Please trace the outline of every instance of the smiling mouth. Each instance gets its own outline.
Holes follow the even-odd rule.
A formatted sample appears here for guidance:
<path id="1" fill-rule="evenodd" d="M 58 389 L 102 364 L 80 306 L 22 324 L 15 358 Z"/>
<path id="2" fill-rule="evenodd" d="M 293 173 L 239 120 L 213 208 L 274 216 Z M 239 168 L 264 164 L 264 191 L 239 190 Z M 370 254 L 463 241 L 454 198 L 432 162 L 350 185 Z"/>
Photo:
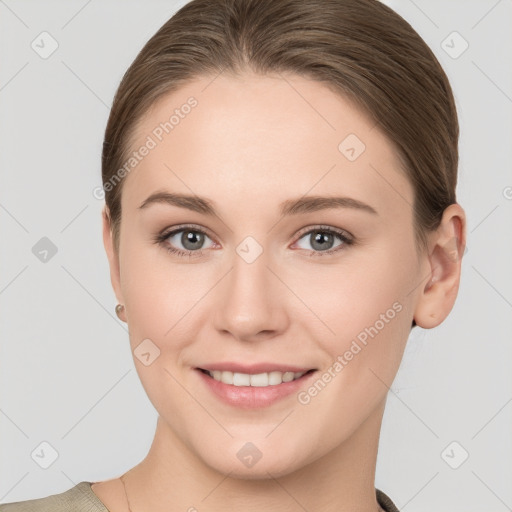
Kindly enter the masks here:
<path id="1" fill-rule="evenodd" d="M 292 381 L 297 380 L 315 371 L 314 369 L 302 372 L 287 372 L 273 371 L 265 373 L 253 374 L 216 370 L 212 371 L 200 368 L 197 369 L 215 380 L 226 384 L 241 387 L 266 387 L 275 386 Z"/>

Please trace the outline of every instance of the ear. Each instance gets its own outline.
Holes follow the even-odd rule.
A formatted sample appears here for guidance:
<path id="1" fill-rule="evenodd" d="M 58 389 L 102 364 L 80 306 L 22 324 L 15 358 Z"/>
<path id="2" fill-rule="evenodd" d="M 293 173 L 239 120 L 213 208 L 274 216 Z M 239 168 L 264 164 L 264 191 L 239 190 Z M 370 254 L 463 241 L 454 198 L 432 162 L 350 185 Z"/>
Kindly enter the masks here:
<path id="1" fill-rule="evenodd" d="M 457 295 L 460 281 L 461 265 L 466 243 L 466 221 L 465 212 L 459 204 L 455 203 L 445 209 L 440 225 L 429 237 L 429 244 L 427 262 L 429 277 L 419 297 L 415 308 L 414 319 L 417 325 L 423 328 L 428 329 L 435 327 L 444 321 L 452 309 Z"/>
<path id="2" fill-rule="evenodd" d="M 120 279 L 119 256 L 115 250 L 113 240 L 110 218 L 106 204 L 102 211 L 103 233 L 103 240 L 104 246 L 107 256 L 109 262 L 110 270 L 111 283 L 118 302 L 124 305 L 124 298 L 121 290 Z M 121 316 L 125 317 L 125 308 L 121 312 Z M 126 322 L 126 318 L 121 319 Z"/>

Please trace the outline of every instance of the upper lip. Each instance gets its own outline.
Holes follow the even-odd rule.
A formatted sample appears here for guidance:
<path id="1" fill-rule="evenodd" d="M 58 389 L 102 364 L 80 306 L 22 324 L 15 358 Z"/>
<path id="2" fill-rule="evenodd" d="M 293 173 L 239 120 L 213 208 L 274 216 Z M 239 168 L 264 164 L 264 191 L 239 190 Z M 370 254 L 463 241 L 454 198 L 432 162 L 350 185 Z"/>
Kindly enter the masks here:
<path id="1" fill-rule="evenodd" d="M 214 371 L 230 371 L 235 373 L 253 374 L 268 373 L 273 371 L 301 373 L 314 369 L 310 367 L 301 367 L 287 364 L 265 363 L 266 362 L 251 364 L 245 364 L 233 362 L 219 362 L 217 363 L 206 363 L 198 367 L 200 369 Z"/>

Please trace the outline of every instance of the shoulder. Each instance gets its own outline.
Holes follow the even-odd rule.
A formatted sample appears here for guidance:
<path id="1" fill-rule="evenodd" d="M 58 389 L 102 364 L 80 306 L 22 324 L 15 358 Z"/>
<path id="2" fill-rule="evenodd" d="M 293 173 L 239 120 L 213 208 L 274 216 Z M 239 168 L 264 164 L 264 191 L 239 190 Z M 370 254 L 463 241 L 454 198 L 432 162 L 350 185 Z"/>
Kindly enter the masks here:
<path id="1" fill-rule="evenodd" d="M 91 489 L 91 482 L 83 481 L 73 487 L 61 493 L 56 494 L 40 498 L 22 501 L 0 504 L 0 512 L 109 512 L 108 510 Z"/>

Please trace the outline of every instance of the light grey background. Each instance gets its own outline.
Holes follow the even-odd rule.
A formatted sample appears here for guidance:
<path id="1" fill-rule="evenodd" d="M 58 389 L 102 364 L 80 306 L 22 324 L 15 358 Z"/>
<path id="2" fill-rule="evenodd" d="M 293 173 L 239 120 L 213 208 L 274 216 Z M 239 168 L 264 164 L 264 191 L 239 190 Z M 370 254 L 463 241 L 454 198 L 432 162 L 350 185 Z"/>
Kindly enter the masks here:
<path id="1" fill-rule="evenodd" d="M 101 201 L 95 198 L 92 190 L 101 185 L 100 157 L 103 134 L 113 96 L 123 74 L 145 42 L 186 1 L 0 1 L 0 219 L 1 223 L 0 278 L 1 365 L 0 378 L 0 504 L 63 492 L 80 481 L 114 478 L 140 461 L 148 452 L 157 416 L 140 383 L 130 353 L 126 326 L 114 314 L 115 301 L 101 238 Z M 437 55 L 452 82 L 461 126 L 458 198 L 468 217 L 468 249 L 464 258 L 459 296 L 450 317 L 435 330 L 414 329 L 402 365 L 389 394 L 381 438 L 375 485 L 391 496 L 400 510 L 411 512 L 512 511 L 512 347 L 511 338 L 512 316 L 512 175 L 511 171 L 512 95 L 512 0 L 435 1 L 389 0 L 388 4 L 412 24 Z M 30 45 L 45 30 L 59 43 L 56 51 L 44 60 Z M 32 251 L 43 236 L 51 239 L 58 252 L 44 264 Z M 48 442 L 59 456 L 46 470 L 42 468 L 41 448 L 50 463 L 51 448 L 40 443 Z M 470 46 L 456 59 L 465 42 L 451 32 L 456 31 Z M 466 451 L 470 456 L 455 470 L 462 460 Z"/>

